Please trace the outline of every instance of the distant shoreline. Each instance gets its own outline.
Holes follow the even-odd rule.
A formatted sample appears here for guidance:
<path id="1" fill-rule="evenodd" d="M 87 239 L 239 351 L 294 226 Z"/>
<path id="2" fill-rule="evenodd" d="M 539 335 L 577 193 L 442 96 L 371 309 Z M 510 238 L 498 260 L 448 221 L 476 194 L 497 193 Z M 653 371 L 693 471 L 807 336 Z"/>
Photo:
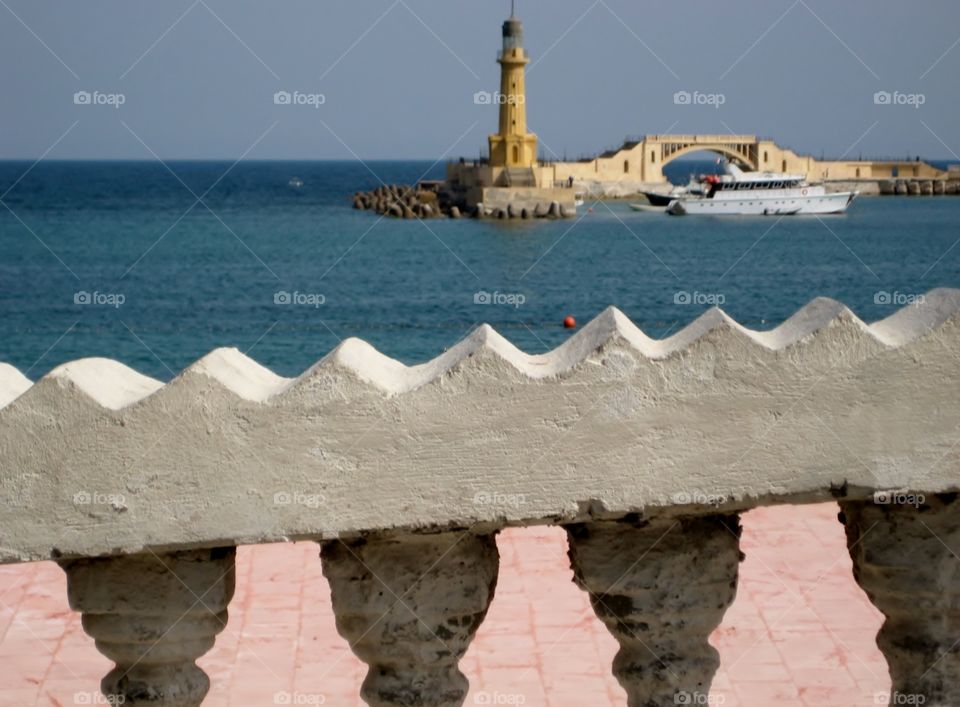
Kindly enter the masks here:
<path id="1" fill-rule="evenodd" d="M 364 163 L 419 164 L 443 164 L 459 158 L 368 158 L 360 159 L 328 158 L 243 158 L 240 163 L 285 163 L 298 164 L 327 163 L 360 164 Z M 112 163 L 141 164 L 158 163 L 158 159 L 146 158 L 90 158 L 86 157 L 72 158 L 49 158 L 27 157 L 8 158 L 0 157 L 0 164 L 30 164 L 40 162 L 48 164 L 67 163 Z M 161 159 L 167 163 L 198 163 L 209 164 L 239 162 L 235 157 L 211 158 L 187 158 L 174 157 Z M 960 160 L 952 159 L 939 159 L 921 158 L 926 162 L 943 170 L 952 165 L 960 165 Z M 677 158 L 670 164 L 705 164 L 706 160 Z"/>

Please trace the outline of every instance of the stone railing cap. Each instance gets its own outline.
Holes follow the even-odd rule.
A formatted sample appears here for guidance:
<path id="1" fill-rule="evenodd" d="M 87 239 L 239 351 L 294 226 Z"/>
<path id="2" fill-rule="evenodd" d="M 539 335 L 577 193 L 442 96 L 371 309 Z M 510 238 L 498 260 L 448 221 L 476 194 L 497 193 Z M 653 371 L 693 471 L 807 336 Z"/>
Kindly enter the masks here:
<path id="1" fill-rule="evenodd" d="M 549 354 L 527 355 L 485 324 L 432 361 L 408 367 L 358 339 L 348 339 L 295 379 L 280 377 L 235 349 L 216 349 L 164 384 L 112 360 L 85 359 L 61 365 L 33 384 L 15 368 L 0 363 L 0 501 L 7 510 L 0 521 L 0 561 L 162 550 L 307 537 L 332 537 L 378 530 L 560 522 L 633 513 L 694 512 L 778 502 L 802 502 L 904 486 L 932 493 L 957 489 L 960 290 L 938 289 L 881 321 L 868 325 L 837 301 L 816 298 L 774 330 L 752 332 L 715 308 L 665 340 L 651 339 L 616 308 L 609 308 Z"/>

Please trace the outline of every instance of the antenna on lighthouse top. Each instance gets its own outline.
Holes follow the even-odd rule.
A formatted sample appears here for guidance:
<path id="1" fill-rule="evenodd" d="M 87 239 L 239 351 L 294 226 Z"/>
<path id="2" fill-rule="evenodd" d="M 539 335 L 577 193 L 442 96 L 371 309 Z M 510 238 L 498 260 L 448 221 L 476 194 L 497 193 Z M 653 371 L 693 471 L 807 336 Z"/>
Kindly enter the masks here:
<path id="1" fill-rule="evenodd" d="M 511 0 L 511 17 L 515 17 L 515 0 Z"/>

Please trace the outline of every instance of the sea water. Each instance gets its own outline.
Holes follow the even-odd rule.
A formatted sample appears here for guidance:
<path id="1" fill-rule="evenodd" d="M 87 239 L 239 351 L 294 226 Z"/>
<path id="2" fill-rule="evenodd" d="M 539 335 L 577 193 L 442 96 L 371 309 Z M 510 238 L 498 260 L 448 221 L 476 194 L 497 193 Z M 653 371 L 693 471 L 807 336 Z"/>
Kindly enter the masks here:
<path id="1" fill-rule="evenodd" d="M 771 329 L 817 295 L 840 299 L 868 322 L 883 318 L 937 286 L 960 287 L 960 197 L 890 197 L 858 199 L 847 215 L 824 217 L 673 217 L 632 211 L 626 201 L 587 202 L 574 220 L 515 222 L 465 220 L 402 221 L 352 209 L 351 194 L 380 185 L 442 177 L 444 165 L 425 162 L 146 162 L 0 162 L 0 272 L 0 358 L 35 379 L 62 362 L 89 356 L 112 357 L 146 374 L 166 380 L 215 347 L 235 346 L 281 375 L 296 376 L 347 337 L 359 337 L 405 363 L 423 362 L 452 345 L 486 321 L 523 350 L 542 354 L 570 337 L 561 321 L 572 314 L 581 325 L 614 304 L 654 338 L 672 334 L 716 304 L 749 328 Z M 704 168 L 674 162 L 670 167 L 676 181 Z"/>

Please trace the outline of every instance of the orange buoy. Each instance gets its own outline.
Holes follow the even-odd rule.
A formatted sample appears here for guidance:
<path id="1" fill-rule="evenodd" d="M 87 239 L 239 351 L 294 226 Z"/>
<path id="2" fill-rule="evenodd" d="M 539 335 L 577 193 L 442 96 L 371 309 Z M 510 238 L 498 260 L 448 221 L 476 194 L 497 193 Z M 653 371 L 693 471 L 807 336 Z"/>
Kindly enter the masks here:
<path id="1" fill-rule="evenodd" d="M 567 315 L 563 321 L 564 328 L 571 329 L 576 327 L 576 321 L 573 316 Z"/>

